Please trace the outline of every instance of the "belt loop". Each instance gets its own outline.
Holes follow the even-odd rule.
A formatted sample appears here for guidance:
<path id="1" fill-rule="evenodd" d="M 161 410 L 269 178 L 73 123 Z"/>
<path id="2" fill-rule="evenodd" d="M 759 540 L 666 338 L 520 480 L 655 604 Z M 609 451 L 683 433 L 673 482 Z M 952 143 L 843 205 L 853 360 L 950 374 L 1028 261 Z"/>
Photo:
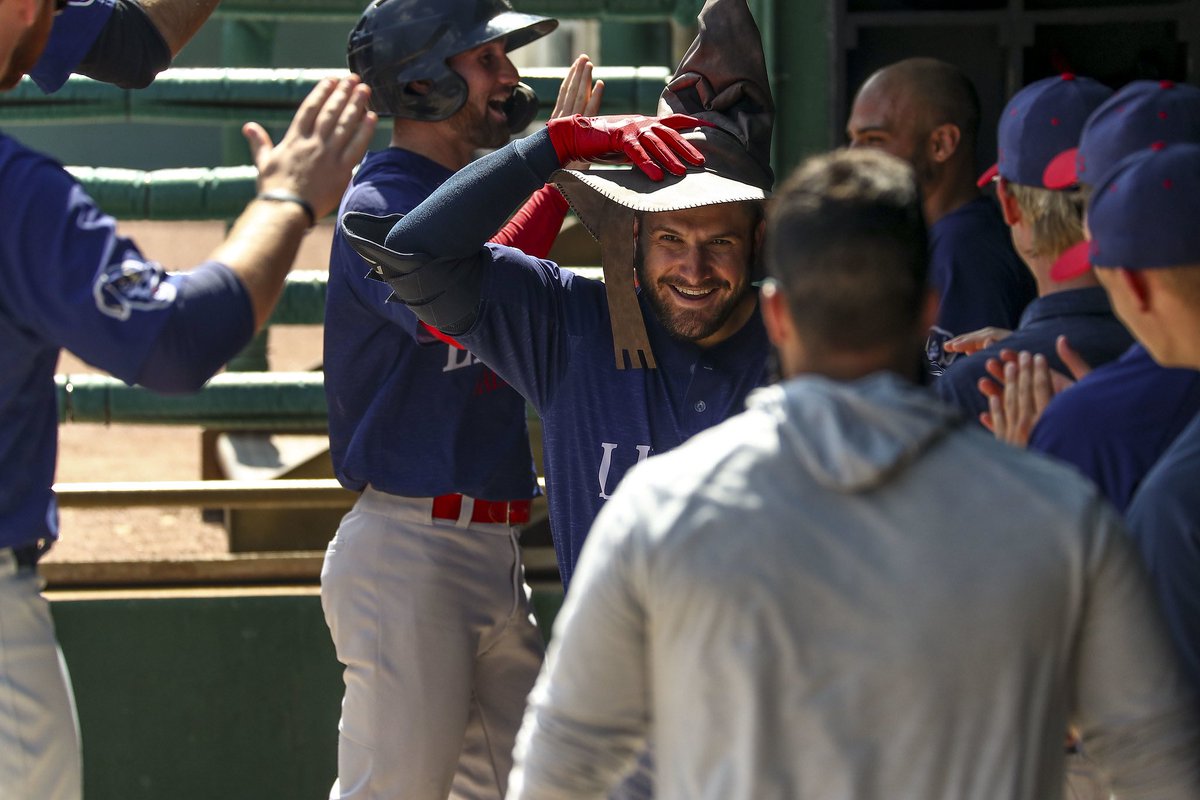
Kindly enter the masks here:
<path id="1" fill-rule="evenodd" d="M 463 494 L 459 514 L 456 523 L 456 527 L 463 528 L 469 527 L 473 516 L 475 500 Z"/>

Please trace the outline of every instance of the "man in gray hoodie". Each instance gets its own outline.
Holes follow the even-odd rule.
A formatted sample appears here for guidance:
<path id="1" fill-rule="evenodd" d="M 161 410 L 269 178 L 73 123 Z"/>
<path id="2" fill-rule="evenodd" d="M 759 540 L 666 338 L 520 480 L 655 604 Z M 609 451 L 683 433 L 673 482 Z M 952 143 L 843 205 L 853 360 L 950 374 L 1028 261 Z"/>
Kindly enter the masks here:
<path id="1" fill-rule="evenodd" d="M 764 319 L 788 381 L 753 394 L 748 411 L 633 469 L 598 517 L 586 544 L 519 739 L 509 798 L 602 798 L 648 737 L 657 751 L 657 797 L 669 799 L 920 798 L 924 800 L 1040 800 L 1062 796 L 1064 729 L 1075 726 L 1121 798 L 1200 798 L 1200 721 L 1145 579 L 1116 516 L 1088 483 L 1071 471 L 964 427 L 958 415 L 911 382 L 920 374 L 923 339 L 937 302 L 926 287 L 926 234 L 912 171 L 887 154 L 857 150 L 820 157 L 803 166 L 778 198 L 769 223 L 766 259 L 772 278 L 763 295 Z"/>

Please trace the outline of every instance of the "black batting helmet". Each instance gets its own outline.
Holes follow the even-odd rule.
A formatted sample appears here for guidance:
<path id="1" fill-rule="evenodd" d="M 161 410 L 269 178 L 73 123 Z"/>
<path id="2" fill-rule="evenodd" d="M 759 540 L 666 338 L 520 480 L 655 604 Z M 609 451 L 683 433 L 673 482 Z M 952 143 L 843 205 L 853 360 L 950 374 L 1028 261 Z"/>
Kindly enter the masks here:
<path id="1" fill-rule="evenodd" d="M 465 81 L 448 66 L 447 60 L 454 55 L 504 37 L 506 52 L 521 47 L 553 31 L 559 23 L 554 19 L 515 12 L 509 0 L 373 0 L 363 13 L 349 37 L 347 58 L 350 70 L 359 75 L 372 92 L 372 109 L 380 114 L 426 121 L 444 120 L 457 112 L 466 102 L 468 91 Z M 416 81 L 429 81 L 433 87 L 426 93 L 411 92 L 407 86 Z"/>

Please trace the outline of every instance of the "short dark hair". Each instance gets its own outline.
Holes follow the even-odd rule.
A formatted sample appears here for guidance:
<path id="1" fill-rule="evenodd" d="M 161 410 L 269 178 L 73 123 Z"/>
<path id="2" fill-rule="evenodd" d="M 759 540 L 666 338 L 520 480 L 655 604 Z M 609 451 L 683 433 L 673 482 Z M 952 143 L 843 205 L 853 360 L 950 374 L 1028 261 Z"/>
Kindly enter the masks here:
<path id="1" fill-rule="evenodd" d="M 811 158 L 799 166 L 775 197 L 768 212 L 765 251 L 767 273 L 779 283 L 787 299 L 797 331 L 807 345 L 842 351 L 865 350 L 908 342 L 921 315 L 928 277 L 928 243 L 921 202 L 913 170 L 907 163 L 876 149 L 841 150 Z"/>
<path id="2" fill-rule="evenodd" d="M 933 58 L 918 57 L 901 60 L 874 73 L 890 90 L 908 92 L 917 109 L 922 109 L 920 126 L 923 134 L 943 124 L 950 123 L 958 127 L 965 146 L 964 153 L 973 154 L 981 123 L 981 105 L 978 93 L 970 79 L 962 69 L 953 64 Z"/>

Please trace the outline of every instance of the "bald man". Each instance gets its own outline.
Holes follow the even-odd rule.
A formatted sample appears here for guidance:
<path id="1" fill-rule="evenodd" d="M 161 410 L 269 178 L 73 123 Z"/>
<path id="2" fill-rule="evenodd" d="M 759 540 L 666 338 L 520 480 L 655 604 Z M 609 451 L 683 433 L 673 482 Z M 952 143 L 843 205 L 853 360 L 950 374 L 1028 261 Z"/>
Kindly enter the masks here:
<path id="1" fill-rule="evenodd" d="M 925 347 L 931 375 L 940 376 L 956 355 L 943 351 L 943 344 L 952 337 L 987 327 L 1015 329 L 1026 305 L 1036 296 L 1036 284 L 1014 251 L 1006 226 L 993 199 L 982 196 L 975 182 L 976 167 L 975 150 L 981 115 L 978 96 L 968 77 L 955 66 L 928 57 L 903 60 L 873 73 L 858 91 L 846 128 L 851 147 L 876 147 L 910 162 L 916 172 L 930 235 L 930 280 L 940 295 L 940 307 Z"/>

